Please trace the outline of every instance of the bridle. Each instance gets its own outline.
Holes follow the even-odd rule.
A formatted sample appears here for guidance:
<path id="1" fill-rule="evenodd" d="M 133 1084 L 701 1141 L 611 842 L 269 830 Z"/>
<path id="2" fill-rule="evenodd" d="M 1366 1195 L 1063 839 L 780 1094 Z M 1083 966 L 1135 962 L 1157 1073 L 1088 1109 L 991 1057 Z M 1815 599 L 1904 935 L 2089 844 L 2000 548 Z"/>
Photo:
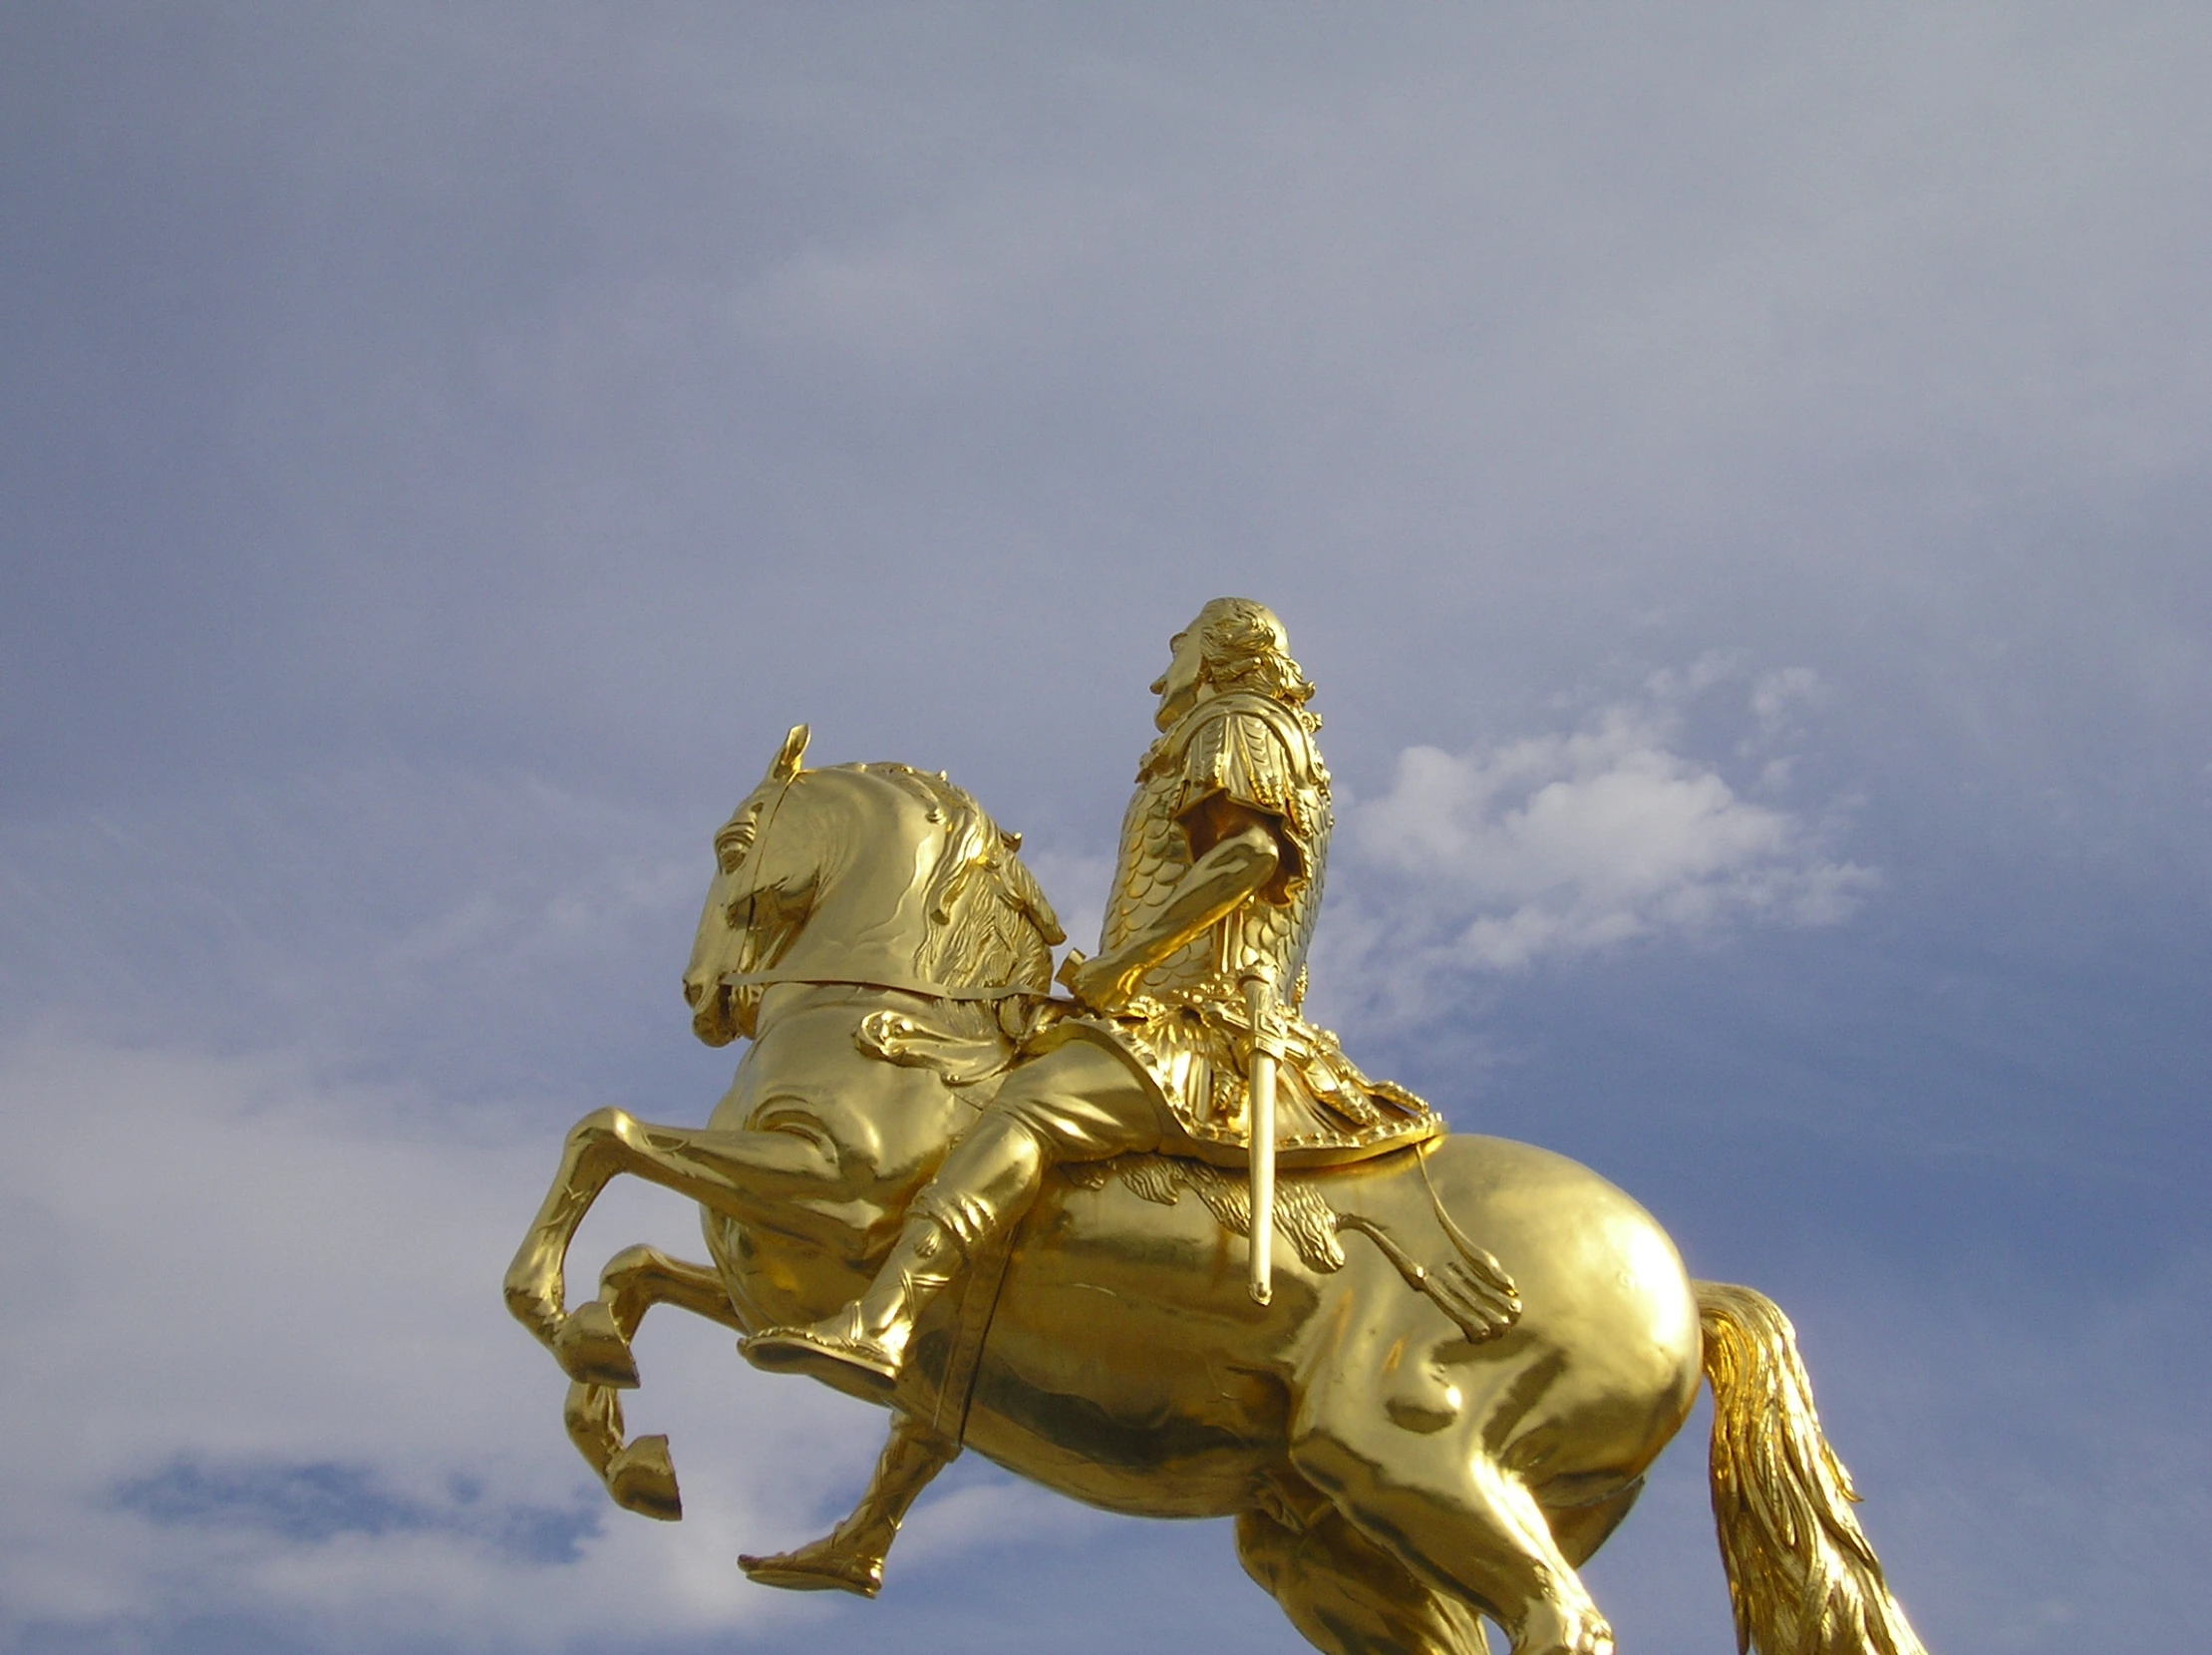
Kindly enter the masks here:
<path id="1" fill-rule="evenodd" d="M 1036 986 L 1018 983 L 987 986 L 952 985 L 888 974 L 857 978 L 771 969 L 759 971 L 726 973 L 718 979 L 721 986 L 740 989 L 794 984 L 822 987 L 857 987 L 889 990 L 949 1001 L 990 1002 L 1023 996 L 1050 997 L 1050 985 Z M 748 858 L 764 854 L 782 805 L 797 778 L 787 778 L 767 813 L 748 852 Z"/>
<path id="2" fill-rule="evenodd" d="M 846 977 L 771 970 L 759 972 L 733 972 L 719 979 L 723 985 L 736 988 L 775 986 L 781 984 L 863 987 L 893 990 L 939 999 L 970 1002 L 1002 1000 L 1019 996 L 1050 997 L 1050 986 L 1010 984 L 983 987 L 950 985 L 881 974 L 865 977 Z"/>

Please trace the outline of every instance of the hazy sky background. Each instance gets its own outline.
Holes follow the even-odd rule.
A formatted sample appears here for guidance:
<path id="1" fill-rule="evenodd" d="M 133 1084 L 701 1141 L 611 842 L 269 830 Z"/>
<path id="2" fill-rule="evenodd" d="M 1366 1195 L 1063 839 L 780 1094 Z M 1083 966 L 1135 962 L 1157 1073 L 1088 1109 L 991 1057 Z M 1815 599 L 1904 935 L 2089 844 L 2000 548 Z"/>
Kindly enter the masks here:
<path id="1" fill-rule="evenodd" d="M 561 1436 L 557 1371 L 500 1310 L 496 1281 L 572 1119 L 598 1105 L 699 1123 L 733 1063 L 692 1043 L 677 985 L 720 823 L 797 719 L 817 757 L 945 766 L 1009 825 L 1086 944 L 1167 636 L 1220 591 L 1273 603 L 1320 692 L 1342 814 L 1313 1001 L 1364 1064 L 1431 1095 L 1455 1120 L 1580 1157 L 1649 1204 L 1702 1275 L 1759 1285 L 1790 1310 L 1869 1532 L 1932 1650 L 2027 1655 L 2187 1643 L 2208 1618 L 2212 1016 L 2212 11 L 2190 4 L 1137 6 L 75 4 L 0 10 L 0 1646 L 12 1652 L 797 1651 L 885 1637 L 911 1652 L 1296 1649 L 1296 1634 L 1234 1564 L 1226 1529 L 1105 1518 L 965 1460 L 910 1521 L 876 1605 L 752 1588 L 730 1560 L 816 1532 L 858 1491 L 880 1417 L 738 1360 L 726 1335 L 668 1312 L 645 1331 L 632 1429 L 671 1433 L 690 1515 L 671 1527 L 615 1510 Z M 1733 1633 L 1704 1496 L 1703 1411 L 1589 1575 L 1628 1655 L 1722 1650 Z M 577 1274 L 636 1238 L 699 1253 L 689 1208 L 643 1187 L 610 1195 L 582 1238 Z"/>

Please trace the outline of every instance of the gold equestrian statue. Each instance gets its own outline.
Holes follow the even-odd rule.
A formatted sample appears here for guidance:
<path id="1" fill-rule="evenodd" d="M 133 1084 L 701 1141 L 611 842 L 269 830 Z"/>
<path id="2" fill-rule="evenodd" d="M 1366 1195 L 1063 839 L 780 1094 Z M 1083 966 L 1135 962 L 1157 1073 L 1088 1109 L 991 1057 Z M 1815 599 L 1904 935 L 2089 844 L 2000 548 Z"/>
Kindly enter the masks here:
<path id="1" fill-rule="evenodd" d="M 665 1438 L 625 1439 L 618 1392 L 639 1382 L 630 1342 L 650 1305 L 671 1302 L 734 1328 L 757 1367 L 805 1374 L 891 1410 L 891 1432 L 866 1494 L 833 1533 L 791 1552 L 740 1561 L 767 1584 L 875 1594 L 898 1523 L 922 1489 L 963 1447 L 1069 1495 L 1129 1515 L 1234 1518 L 1239 1558 L 1312 1644 L 1335 1655 L 1484 1655 L 1486 1617 L 1519 1655 L 1608 1655 L 1613 1636 L 1576 1572 L 1634 1504 L 1647 1469 L 1688 1417 L 1701 1372 L 1715 1391 L 1712 1493 L 1740 1641 L 1764 1655 L 1923 1655 L 1853 1516 L 1849 1479 L 1822 1437 L 1787 1318 L 1755 1291 L 1688 1279 L 1671 1240 L 1634 1200 L 1581 1165 L 1521 1143 L 1454 1133 L 1413 1093 L 1366 1076 L 1300 1011 L 1331 827 L 1330 792 L 1305 679 L 1271 610 L 1225 597 L 1176 635 L 1124 827 L 1099 954 L 1051 966 L 1063 930 L 1009 834 L 944 776 L 884 763 L 806 769 L 799 726 L 715 839 L 717 866 L 684 984 L 699 1039 L 751 1045 L 705 1129 L 664 1127 L 602 1109 L 571 1130 L 549 1193 L 505 1277 L 506 1303 L 568 1373 L 567 1430 L 619 1504 L 664 1519 L 681 1513 Z M 633 1246 L 608 1262 L 597 1298 L 567 1308 L 563 1272 L 569 1240 L 600 1189 L 620 1172 L 659 1182 L 699 1202 L 711 1266 Z"/>

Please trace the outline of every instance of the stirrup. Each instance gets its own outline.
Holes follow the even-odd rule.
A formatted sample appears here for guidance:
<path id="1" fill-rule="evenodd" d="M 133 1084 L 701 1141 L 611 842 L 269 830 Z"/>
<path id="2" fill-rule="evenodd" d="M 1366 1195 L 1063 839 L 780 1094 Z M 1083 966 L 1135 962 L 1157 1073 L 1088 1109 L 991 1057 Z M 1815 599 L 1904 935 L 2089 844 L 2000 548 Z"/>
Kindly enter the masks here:
<path id="1" fill-rule="evenodd" d="M 752 1365 L 767 1372 L 804 1374 L 863 1401 L 883 1401 L 893 1394 L 902 1367 L 901 1356 L 882 1343 L 855 1332 L 829 1331 L 818 1326 L 767 1328 L 740 1342 L 739 1350 Z"/>

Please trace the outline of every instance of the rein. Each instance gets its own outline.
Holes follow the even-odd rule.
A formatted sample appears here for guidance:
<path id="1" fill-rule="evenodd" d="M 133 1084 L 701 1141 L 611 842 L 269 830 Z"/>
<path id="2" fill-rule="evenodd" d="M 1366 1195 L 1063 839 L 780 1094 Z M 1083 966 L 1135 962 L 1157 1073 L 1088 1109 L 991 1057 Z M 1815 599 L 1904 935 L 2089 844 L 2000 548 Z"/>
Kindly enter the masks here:
<path id="1" fill-rule="evenodd" d="M 824 976 L 802 972 L 769 971 L 728 973 L 719 980 L 725 986 L 738 988 L 787 984 L 877 988 L 945 1000 L 972 1002 L 1001 1000 L 1021 996 L 1050 997 L 1051 988 L 1016 983 L 983 987 L 950 985 L 881 974 L 867 977 Z"/>

